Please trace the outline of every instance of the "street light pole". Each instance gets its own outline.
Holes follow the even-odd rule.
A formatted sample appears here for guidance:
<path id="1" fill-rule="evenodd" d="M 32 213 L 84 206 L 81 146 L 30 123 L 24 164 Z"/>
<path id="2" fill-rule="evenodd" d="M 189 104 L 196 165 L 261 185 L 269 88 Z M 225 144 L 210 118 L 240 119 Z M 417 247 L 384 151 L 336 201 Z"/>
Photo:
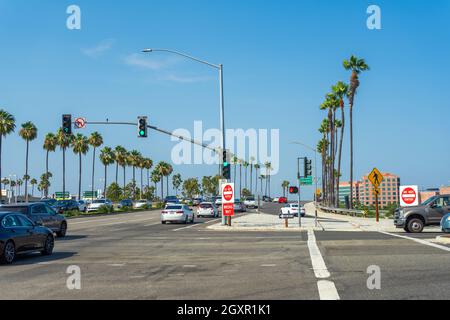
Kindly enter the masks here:
<path id="1" fill-rule="evenodd" d="M 160 52 L 165 52 L 175 54 L 192 60 L 209 66 L 218 70 L 219 72 L 220 94 L 220 122 L 222 137 L 222 150 L 226 152 L 226 136 L 225 132 L 226 130 L 225 126 L 224 103 L 224 93 L 223 68 L 223 64 L 216 65 L 181 52 L 173 50 L 167 49 L 156 49 L 149 48 L 142 50 L 143 53 Z M 227 224 L 226 217 L 222 216 L 222 224 L 225 225 Z M 221 156 L 219 152 L 219 160 Z M 231 224 L 231 217 L 230 222 Z M 220 165 L 220 159 L 219 162 Z"/>

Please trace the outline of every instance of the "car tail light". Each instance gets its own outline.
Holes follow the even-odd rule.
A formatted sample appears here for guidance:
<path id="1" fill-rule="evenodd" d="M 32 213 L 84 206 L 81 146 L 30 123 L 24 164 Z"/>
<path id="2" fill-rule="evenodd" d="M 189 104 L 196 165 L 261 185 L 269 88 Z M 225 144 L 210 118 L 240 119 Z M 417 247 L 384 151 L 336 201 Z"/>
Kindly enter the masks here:
<path id="1" fill-rule="evenodd" d="M 164 214 L 168 213 L 168 212 L 164 210 L 163 212 L 162 210 L 162 214 Z"/>
<path id="2" fill-rule="evenodd" d="M 185 212 L 181 211 L 177 211 L 176 213 L 179 214 L 183 214 Z"/>

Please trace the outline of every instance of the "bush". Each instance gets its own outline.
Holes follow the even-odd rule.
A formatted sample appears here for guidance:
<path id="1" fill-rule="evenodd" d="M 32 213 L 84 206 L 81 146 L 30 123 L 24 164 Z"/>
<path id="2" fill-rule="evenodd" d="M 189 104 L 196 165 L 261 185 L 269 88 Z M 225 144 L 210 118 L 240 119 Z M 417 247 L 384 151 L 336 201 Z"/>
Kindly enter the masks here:
<path id="1" fill-rule="evenodd" d="M 114 212 L 114 209 L 105 205 L 104 205 L 100 207 L 99 206 L 98 213 L 101 214 L 106 214 Z"/>

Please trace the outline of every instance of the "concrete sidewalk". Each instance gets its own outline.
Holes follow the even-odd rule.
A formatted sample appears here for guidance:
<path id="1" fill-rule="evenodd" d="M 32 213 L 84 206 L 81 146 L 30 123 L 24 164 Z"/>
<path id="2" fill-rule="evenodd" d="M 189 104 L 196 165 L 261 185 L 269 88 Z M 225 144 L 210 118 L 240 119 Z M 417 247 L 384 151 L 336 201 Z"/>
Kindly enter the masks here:
<path id="1" fill-rule="evenodd" d="M 218 231 L 294 231 L 296 232 L 310 230 L 322 231 L 322 227 L 315 227 L 315 219 L 310 217 L 302 218 L 302 227 L 299 227 L 299 218 L 290 219 L 288 228 L 285 227 L 285 220 L 281 219 L 276 215 L 261 213 L 259 214 L 249 214 L 232 220 L 232 226 L 230 227 L 219 224 L 215 224 L 208 227 L 208 229 Z"/>

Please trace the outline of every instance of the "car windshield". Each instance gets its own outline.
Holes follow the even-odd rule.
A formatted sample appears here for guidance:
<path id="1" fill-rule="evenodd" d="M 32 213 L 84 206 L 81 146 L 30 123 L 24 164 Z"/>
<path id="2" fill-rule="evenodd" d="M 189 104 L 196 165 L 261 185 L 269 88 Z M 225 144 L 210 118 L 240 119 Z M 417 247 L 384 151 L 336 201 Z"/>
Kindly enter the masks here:
<path id="1" fill-rule="evenodd" d="M 432 203 L 439 198 L 436 196 L 435 196 L 431 198 L 422 203 L 422 205 L 426 206 L 427 205 L 431 204 Z"/>
<path id="2" fill-rule="evenodd" d="M 291 206 L 294 208 L 298 208 L 299 207 L 298 204 L 292 204 Z"/>
<path id="3" fill-rule="evenodd" d="M 62 200 L 64 201 L 59 201 L 55 204 L 58 205 L 65 205 L 69 204 L 70 201 L 66 200 Z"/>
<path id="4" fill-rule="evenodd" d="M 200 208 L 205 209 L 212 208 L 213 207 L 212 204 L 202 204 L 201 203 Z"/>
<path id="5" fill-rule="evenodd" d="M 247 198 L 247 201 L 255 201 L 255 198 Z"/>
<path id="6" fill-rule="evenodd" d="M 182 206 L 168 206 L 167 205 L 166 210 L 182 210 Z"/>
<path id="7" fill-rule="evenodd" d="M 27 212 L 27 207 L 0 207 L 0 211 L 3 212 L 18 212 L 24 214 L 28 213 Z"/>
<path id="8" fill-rule="evenodd" d="M 104 200 L 95 200 L 91 203 L 98 204 L 103 204 L 107 202 Z"/>
<path id="9" fill-rule="evenodd" d="M 139 200 L 138 203 L 145 203 L 148 201 L 144 200 Z"/>

